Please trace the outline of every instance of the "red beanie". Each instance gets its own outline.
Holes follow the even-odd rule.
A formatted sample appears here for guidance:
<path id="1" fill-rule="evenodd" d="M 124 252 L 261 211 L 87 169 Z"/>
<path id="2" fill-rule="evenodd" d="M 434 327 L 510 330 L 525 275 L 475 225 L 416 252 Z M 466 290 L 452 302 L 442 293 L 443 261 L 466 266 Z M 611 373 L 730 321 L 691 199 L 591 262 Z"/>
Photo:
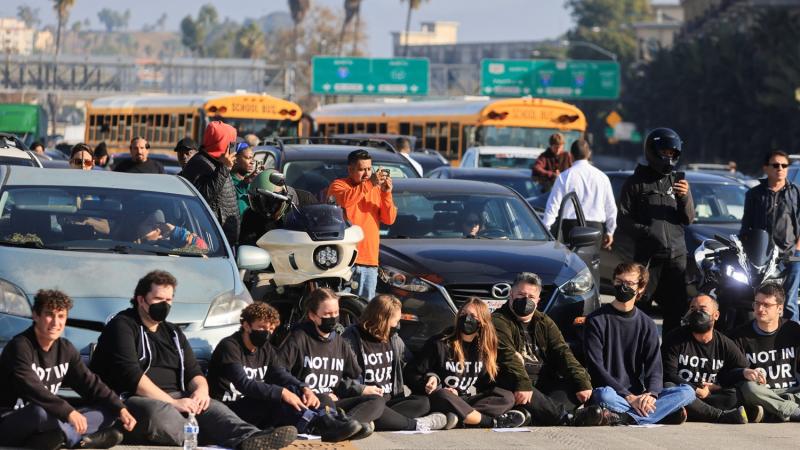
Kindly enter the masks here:
<path id="1" fill-rule="evenodd" d="M 204 132 L 203 139 L 203 148 L 211 157 L 218 158 L 226 152 L 230 143 L 236 140 L 237 133 L 235 128 L 220 121 L 212 121 L 207 126 Z"/>

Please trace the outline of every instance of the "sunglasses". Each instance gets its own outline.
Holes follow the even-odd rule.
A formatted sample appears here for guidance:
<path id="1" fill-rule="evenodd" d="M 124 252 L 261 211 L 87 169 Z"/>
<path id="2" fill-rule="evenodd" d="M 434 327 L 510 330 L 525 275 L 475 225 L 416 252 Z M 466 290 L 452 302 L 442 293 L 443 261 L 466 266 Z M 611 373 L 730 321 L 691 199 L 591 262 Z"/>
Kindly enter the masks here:
<path id="1" fill-rule="evenodd" d="M 73 165 L 77 166 L 90 167 L 94 164 L 93 160 L 90 159 L 86 160 L 78 159 L 74 159 L 70 161 Z"/>
<path id="2" fill-rule="evenodd" d="M 785 169 L 789 167 L 789 164 L 775 163 L 773 163 L 769 165 L 774 169 L 783 168 Z"/>

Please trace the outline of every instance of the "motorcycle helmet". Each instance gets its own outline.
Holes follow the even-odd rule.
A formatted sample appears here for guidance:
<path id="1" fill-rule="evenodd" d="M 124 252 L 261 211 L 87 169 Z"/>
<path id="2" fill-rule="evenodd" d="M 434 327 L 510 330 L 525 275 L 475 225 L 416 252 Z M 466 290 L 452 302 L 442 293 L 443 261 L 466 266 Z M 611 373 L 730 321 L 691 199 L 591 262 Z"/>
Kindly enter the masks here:
<path id="1" fill-rule="evenodd" d="M 673 130 L 668 128 L 656 128 L 649 133 L 645 139 L 644 148 L 645 157 L 650 167 L 657 172 L 666 175 L 672 172 L 676 167 L 682 151 L 682 142 L 679 135 Z M 672 158 L 661 155 L 661 151 L 668 149 L 674 150 L 676 154 Z"/>
<path id="2" fill-rule="evenodd" d="M 285 189 L 281 186 L 276 185 L 270 181 L 270 175 L 278 170 L 273 169 L 266 169 L 259 174 L 253 179 L 248 188 L 248 198 L 252 209 L 263 216 L 277 220 L 284 215 L 289 206 L 288 203 L 262 193 L 258 190 L 264 190 L 270 192 L 284 193 Z"/>

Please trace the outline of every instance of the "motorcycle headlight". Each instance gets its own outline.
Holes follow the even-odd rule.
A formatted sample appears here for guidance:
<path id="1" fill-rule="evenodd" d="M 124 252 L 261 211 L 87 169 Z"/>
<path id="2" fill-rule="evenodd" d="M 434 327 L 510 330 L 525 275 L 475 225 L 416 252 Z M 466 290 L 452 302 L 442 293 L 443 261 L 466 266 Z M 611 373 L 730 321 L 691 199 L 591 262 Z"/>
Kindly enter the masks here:
<path id="1" fill-rule="evenodd" d="M 337 265 L 340 259 L 338 250 L 336 246 L 329 245 L 326 245 L 315 248 L 313 257 L 315 265 L 322 270 L 327 270 Z"/>
<path id="2" fill-rule="evenodd" d="M 740 270 L 735 269 L 732 265 L 727 265 L 725 268 L 725 272 L 726 276 L 740 283 L 745 284 L 749 284 L 749 280 L 747 274 Z"/>
<path id="3" fill-rule="evenodd" d="M 236 325 L 240 323 L 241 310 L 253 302 L 245 290 L 242 294 L 237 295 L 229 293 L 224 294 L 216 298 L 212 303 L 203 325 L 205 327 L 215 327 L 232 325 Z"/>
<path id="4" fill-rule="evenodd" d="M 21 317 L 32 318 L 32 312 L 30 303 L 22 290 L 13 284 L 4 280 L 0 280 L 0 313 Z"/>
<path id="5" fill-rule="evenodd" d="M 392 267 L 386 266 L 379 267 L 379 276 L 383 282 L 392 287 L 393 287 L 412 292 L 426 292 L 431 289 L 431 285 L 422 279 L 408 273 Z"/>
<path id="6" fill-rule="evenodd" d="M 578 273 L 578 274 L 559 288 L 563 294 L 570 296 L 577 296 L 585 294 L 593 288 L 594 284 L 593 276 L 587 268 Z"/>

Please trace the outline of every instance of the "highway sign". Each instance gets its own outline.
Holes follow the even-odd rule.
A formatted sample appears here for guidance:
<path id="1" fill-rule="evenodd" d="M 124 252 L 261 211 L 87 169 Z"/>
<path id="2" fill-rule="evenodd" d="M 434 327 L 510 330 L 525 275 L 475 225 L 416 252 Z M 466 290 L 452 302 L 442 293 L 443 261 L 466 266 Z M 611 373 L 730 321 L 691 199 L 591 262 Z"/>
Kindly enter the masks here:
<path id="1" fill-rule="evenodd" d="M 499 97 L 514 97 L 527 96 L 566 99 L 615 99 L 619 98 L 620 82 L 620 65 L 614 61 L 576 60 L 509 60 L 485 59 L 482 62 L 481 79 L 481 94 Z"/>
<path id="2" fill-rule="evenodd" d="M 429 88 L 429 61 L 425 58 L 361 58 L 317 56 L 312 59 L 312 93 L 326 95 L 372 95 L 389 96 L 393 95 L 412 96 L 423 96 L 428 94 Z"/>

